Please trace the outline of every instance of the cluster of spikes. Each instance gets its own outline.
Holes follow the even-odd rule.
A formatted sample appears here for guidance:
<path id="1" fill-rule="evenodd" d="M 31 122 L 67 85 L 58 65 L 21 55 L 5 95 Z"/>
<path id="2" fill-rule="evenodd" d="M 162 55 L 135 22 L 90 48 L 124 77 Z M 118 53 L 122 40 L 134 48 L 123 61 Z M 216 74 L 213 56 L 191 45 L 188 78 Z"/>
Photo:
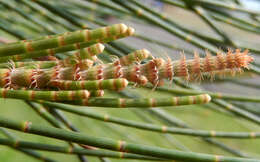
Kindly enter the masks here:
<path id="1" fill-rule="evenodd" d="M 4 98 L 16 98 L 28 100 L 43 100 L 61 102 L 67 102 L 71 104 L 76 104 L 92 106 L 113 107 L 145 107 L 170 106 L 200 103 L 206 103 L 210 101 L 210 96 L 204 94 L 196 96 L 176 97 L 160 99 L 138 99 L 108 98 L 97 98 L 104 95 L 104 90 L 122 90 L 128 86 L 129 82 L 135 85 L 145 86 L 147 84 L 152 84 L 155 88 L 162 85 L 165 80 L 171 80 L 175 77 L 182 77 L 191 80 L 201 80 L 205 74 L 214 75 L 228 70 L 233 72 L 242 70 L 242 68 L 248 68 L 249 63 L 253 61 L 247 50 L 243 51 L 237 50 L 234 51 L 230 50 L 225 54 L 220 52 L 214 57 L 207 51 L 205 57 L 201 59 L 196 52 L 193 59 L 187 60 L 183 54 L 181 59 L 173 61 L 169 58 L 165 59 L 161 58 L 155 58 L 148 50 L 144 49 L 134 51 L 120 58 L 116 58 L 110 63 L 103 63 L 97 56 L 104 51 L 105 46 L 101 43 L 109 42 L 118 39 L 133 35 L 134 29 L 123 24 L 118 24 L 91 30 L 83 30 L 40 38 L 33 40 L 28 40 L 7 44 L 0 46 L 0 62 L 11 60 L 9 63 L 0 63 L 0 80 L 1 91 L 0 96 Z M 57 59 L 54 55 L 62 52 L 73 51 L 77 51 L 63 59 Z M 37 58 L 42 61 L 23 61 L 28 58 Z"/>

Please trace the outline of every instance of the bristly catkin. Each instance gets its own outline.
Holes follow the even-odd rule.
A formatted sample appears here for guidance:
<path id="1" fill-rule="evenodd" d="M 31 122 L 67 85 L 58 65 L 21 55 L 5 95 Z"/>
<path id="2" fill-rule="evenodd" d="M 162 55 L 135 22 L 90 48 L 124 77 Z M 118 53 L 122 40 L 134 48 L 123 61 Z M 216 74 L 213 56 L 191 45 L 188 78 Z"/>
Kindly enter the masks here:
<path id="1" fill-rule="evenodd" d="M 26 69 L 22 68 L 14 69 L 0 69 L 1 81 L 1 87 L 8 87 L 12 85 L 22 86 L 23 87 L 40 88 L 44 87 L 52 80 L 92 80 L 114 79 L 119 78 L 124 78 L 132 82 L 143 85 L 147 84 L 148 81 L 156 86 L 164 79 L 172 80 L 173 77 L 184 77 L 188 79 L 203 79 L 201 74 L 210 74 L 212 77 L 215 73 L 227 70 L 236 71 L 242 68 L 248 68 L 249 63 L 253 61 L 252 56 L 248 55 L 248 51 L 246 50 L 242 52 L 238 49 L 233 53 L 230 49 L 227 54 L 219 53 L 215 56 L 211 56 L 208 52 L 205 58 L 199 58 L 198 54 L 194 53 L 194 59 L 187 60 L 183 54 L 181 59 L 176 61 L 172 61 L 168 58 L 166 61 L 160 58 L 154 58 L 146 63 L 144 64 L 136 63 L 126 66 L 122 66 L 120 59 L 113 63 L 96 65 L 92 67 L 91 63 L 84 63 L 84 61 L 73 66 L 62 68 L 58 66 L 48 69 Z M 91 60 L 87 61 L 91 62 Z"/>
<path id="2" fill-rule="evenodd" d="M 195 78 L 202 79 L 202 74 L 209 73 L 212 77 L 216 72 L 220 72 L 224 70 L 239 71 L 243 68 L 249 68 L 249 63 L 253 62 L 253 57 L 248 54 L 248 50 L 246 50 L 242 52 L 238 49 L 233 52 L 230 49 L 226 54 L 220 53 L 222 52 L 217 53 L 217 56 L 213 56 L 208 52 L 206 52 L 206 57 L 204 58 L 200 58 L 197 53 L 194 53 L 194 59 L 186 60 L 185 56 L 183 55 L 181 59 L 176 61 L 165 63 L 159 70 L 159 76 L 165 78 L 172 79 L 173 75 L 177 77 L 185 77 L 189 79 Z M 173 74 L 172 76 L 172 72 L 173 70 Z"/>

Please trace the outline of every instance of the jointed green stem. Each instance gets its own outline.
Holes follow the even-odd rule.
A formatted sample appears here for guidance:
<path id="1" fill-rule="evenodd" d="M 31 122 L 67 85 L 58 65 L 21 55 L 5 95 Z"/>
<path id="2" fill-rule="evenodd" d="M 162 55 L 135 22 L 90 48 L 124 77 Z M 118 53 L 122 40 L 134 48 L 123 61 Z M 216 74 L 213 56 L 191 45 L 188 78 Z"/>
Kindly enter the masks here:
<path id="1" fill-rule="evenodd" d="M 0 68 L 11 68 L 9 67 L 15 68 L 26 67 L 24 68 L 32 69 L 37 68 L 44 69 L 53 67 L 59 64 L 59 61 L 30 61 L 26 62 L 16 62 L 4 63 L 0 63 Z"/>
<path id="2" fill-rule="evenodd" d="M 23 148 L 15 148 L 14 145 L 9 145 L 10 147 L 23 153 L 30 156 L 42 161 L 47 162 L 55 162 L 54 160 L 46 157 L 42 155 L 35 151 Z M 6 136 L 7 137 L 9 138 L 7 139 L 4 140 L 14 141 L 18 141 L 18 138 L 13 134 L 5 129 L 4 128 L 0 128 L 0 132 Z"/>
<path id="3" fill-rule="evenodd" d="M 101 157 L 107 157 L 123 159 L 130 159 L 149 160 L 158 160 L 160 159 L 156 158 L 145 156 L 127 153 L 121 152 L 117 152 L 101 150 L 94 150 L 84 149 L 69 147 L 59 146 L 46 144 L 30 142 L 17 140 L 11 140 L 0 138 L 0 145 L 5 145 L 13 147 L 20 149 L 26 148 L 30 149 L 46 151 L 63 153 L 66 154 L 76 154 L 92 156 Z"/>
<path id="4" fill-rule="evenodd" d="M 22 16 L 24 19 L 29 20 L 36 25 L 41 28 L 47 31 L 47 32 L 52 34 L 55 33 L 54 30 L 47 26 L 45 26 L 47 25 L 43 23 L 34 17 L 30 15 L 29 15 L 19 8 L 18 8 L 12 4 L 8 1 L 1 1 L 0 3 L 7 8 L 12 10 L 16 12 L 17 14 Z"/>
<path id="5" fill-rule="evenodd" d="M 162 121 L 166 124 L 170 124 L 172 126 L 176 126 L 181 128 L 185 128 L 192 129 L 192 127 L 183 121 L 179 119 L 172 115 L 171 115 L 167 112 L 161 109 L 149 109 L 148 111 L 158 119 Z M 216 140 L 217 139 L 207 138 L 201 138 L 201 140 L 202 140 L 217 147 L 217 148 L 221 148 L 220 149 L 233 154 L 233 155 L 241 157 L 250 157 L 245 153 L 244 153 L 239 150 L 235 148 L 233 148 L 221 142 Z"/>
<path id="6" fill-rule="evenodd" d="M 213 130 L 210 131 L 196 130 L 185 128 L 179 128 L 166 126 L 162 126 L 151 124 L 141 123 L 116 117 L 111 116 L 107 114 L 99 114 L 90 110 L 84 109 L 78 109 L 73 106 L 65 104 L 62 104 L 44 101 L 43 104 L 49 106 L 47 107 L 59 109 L 73 113 L 84 116 L 92 118 L 106 122 L 116 123 L 117 124 L 126 126 L 145 130 L 158 132 L 163 133 L 178 134 L 192 136 L 206 137 L 227 138 L 256 138 L 260 138 L 260 132 L 220 132 Z"/>
<path id="7" fill-rule="evenodd" d="M 205 94 L 201 94 L 203 95 L 192 96 L 178 97 L 158 98 L 140 98 L 136 99 L 118 98 L 93 98 L 81 100 L 74 101 L 73 103 L 76 104 L 88 106 L 99 107 L 126 108 L 124 107 L 131 108 L 129 107 L 144 108 L 156 107 L 165 106 L 177 106 L 195 104 L 204 104 L 210 102 L 211 99 L 209 95 Z"/>
<path id="8" fill-rule="evenodd" d="M 128 55 L 121 57 L 119 61 L 121 62 L 119 63 L 123 66 L 126 66 L 132 64 L 136 62 L 140 62 L 145 59 L 149 57 L 150 56 L 151 58 L 151 55 L 149 51 L 145 49 L 140 49 L 142 50 L 137 50 L 128 54 Z"/>
<path id="9" fill-rule="evenodd" d="M 27 133 L 36 134 L 48 137 L 65 140 L 88 145 L 123 152 L 133 153 L 143 155 L 153 156 L 153 157 L 169 159 L 185 161 L 216 162 L 214 161 L 225 162 L 231 161 L 236 162 L 259 162 L 260 160 L 255 159 L 237 158 L 221 156 L 203 154 L 199 153 L 187 152 L 177 151 L 158 147 L 146 146 L 145 145 L 128 143 L 124 141 L 117 141 L 105 138 L 96 137 L 88 136 L 83 134 L 50 127 L 42 126 L 35 125 L 28 121 L 24 122 L 15 121 L 8 118 L 0 117 L 0 126 L 16 130 L 25 132 Z"/>
<path id="10" fill-rule="evenodd" d="M 81 49 L 97 43 L 103 43 L 108 42 L 119 39 L 124 38 L 130 36 L 134 34 L 134 29 L 130 27 L 128 27 L 124 33 L 118 35 L 114 35 L 108 38 L 104 38 L 102 37 L 99 39 L 93 40 L 89 42 L 77 43 L 72 44 L 68 44 L 68 45 L 56 48 L 52 48 L 38 51 L 33 52 L 29 52 L 21 54 L 9 56 L 6 56 L 0 57 L 0 62 L 5 62 L 11 60 L 15 61 L 19 61 L 28 58 L 34 58 L 42 56 L 46 56 L 51 55 L 51 56 L 57 53 L 67 52 L 69 51 Z M 41 39 L 38 41 L 43 41 L 47 39 Z M 15 44 L 19 44 L 21 43 L 17 43 Z M 12 45 L 11 43 L 10 45 Z"/>
<path id="11" fill-rule="evenodd" d="M 66 45 L 75 43 L 95 41 L 95 40 L 113 37 L 124 33 L 126 32 L 128 27 L 126 25 L 122 24 L 118 24 L 114 25 L 91 30 L 87 30 L 77 31 L 64 35 L 59 36 L 43 40 L 34 41 L 28 42 L 23 42 L 15 44 L 0 46 L 0 56 L 15 55 L 15 54 L 31 52 L 39 50 L 54 48 L 66 46 Z"/>
<path id="12" fill-rule="evenodd" d="M 27 104 L 34 110 L 43 118 L 47 121 L 53 126 L 57 128 L 66 128 L 60 123 L 62 122 L 60 122 L 54 118 L 51 114 L 49 114 L 45 107 L 40 104 L 36 103 L 37 102 L 26 101 Z"/>
<path id="13" fill-rule="evenodd" d="M 202 8 L 203 7 L 197 6 L 191 6 L 192 8 L 198 16 L 200 16 L 201 19 L 208 24 L 211 28 L 212 29 L 222 37 L 226 43 L 230 44 L 234 46 L 234 44 L 232 40 L 219 28 L 217 26 L 215 21 L 213 21 L 213 20 L 207 12 L 207 11 Z"/>
<path id="14" fill-rule="evenodd" d="M 129 2 L 117 0 L 113 0 L 114 3 L 115 1 L 118 5 L 119 4 L 133 13 L 134 13 L 141 18 L 150 22 L 162 28 L 168 32 L 181 38 L 188 41 L 193 44 L 199 47 L 206 48 L 210 50 L 211 51 L 218 51 L 218 49 L 211 45 L 195 37 L 191 37 L 186 33 L 179 29 L 174 26 L 170 25 L 167 23 L 160 17 L 159 18 L 154 16 L 150 13 L 142 10 L 143 8 L 139 7 L 141 6 L 138 7 L 129 3 Z"/>
<path id="15" fill-rule="evenodd" d="M 249 112 L 246 110 L 244 110 L 239 107 L 233 105 L 223 100 L 218 99 L 214 99 L 213 101 L 212 99 L 212 102 L 231 112 L 232 112 L 242 117 L 259 125 L 260 124 L 260 120 L 259 116 L 253 113 Z"/>
<path id="16" fill-rule="evenodd" d="M 87 48 L 81 49 L 76 52 L 71 56 L 70 56 L 63 60 L 64 63 L 73 64 L 80 62 L 80 60 L 88 59 L 91 60 L 96 61 L 97 59 L 96 55 L 102 53 L 105 47 L 105 46 L 99 43 L 98 43 L 96 44 L 95 44 Z"/>
<path id="17" fill-rule="evenodd" d="M 16 62 L 4 63 L 0 64 L 0 68 L 20 68 L 22 67 L 26 69 L 47 69 L 52 68 L 56 66 L 63 67 L 72 66 L 76 64 L 88 67 L 91 67 L 93 65 L 93 61 L 92 60 L 84 59 L 82 60 L 77 60 L 79 61 L 73 60 L 75 61 L 68 62 L 64 60 L 48 61 L 36 61 L 20 62 Z"/>
<path id="18" fill-rule="evenodd" d="M 154 117 L 158 117 L 158 120 L 163 121 L 163 123 L 176 127 L 176 126 L 182 128 L 187 128 L 191 129 L 193 127 L 191 127 L 187 124 L 179 119 L 161 109 L 149 109 L 146 111 L 151 112 L 151 115 L 154 115 Z M 202 138 L 202 140 L 208 143 L 220 148 L 221 149 L 240 157 L 248 157 L 248 155 L 236 149 L 230 147 L 221 142 L 218 141 L 214 139 L 206 138 Z M 139 95 L 123 91 L 119 93 L 126 97 L 135 98 L 139 98 Z M 179 81 L 181 79 L 174 78 L 173 80 L 175 81 Z M 179 84 L 182 86 L 183 83 Z M 188 84 L 183 84 L 186 85 Z M 150 119 L 150 114 L 149 116 Z"/>
<path id="19" fill-rule="evenodd" d="M 71 100 L 88 98 L 90 94 L 87 90 L 68 91 L 42 91 L 24 90 L 9 90 L 4 88 L 0 88 L 0 97 L 3 98 L 11 98 L 29 100 L 41 100 L 58 101 L 62 101 Z"/>
<path id="20" fill-rule="evenodd" d="M 48 107 L 47 107 L 49 111 L 57 120 L 62 122 L 67 128 L 75 132 L 80 132 L 78 128 L 74 125 L 72 123 L 61 111 L 55 109 L 51 109 Z M 86 145 L 78 145 L 81 147 L 87 149 L 94 149 L 94 150 L 98 148 L 94 148 Z M 100 161 L 109 162 L 111 161 L 109 160 L 108 159 L 103 157 L 99 157 Z M 82 157 L 82 155 L 80 156 L 79 154 L 78 156 Z"/>
<path id="21" fill-rule="evenodd" d="M 157 90 L 162 91 L 163 91 L 175 94 L 182 95 L 196 95 L 200 94 L 205 93 L 209 94 L 212 98 L 217 99 L 221 99 L 233 101 L 238 101 L 255 102 L 260 102 L 260 98 L 256 97 L 241 96 L 231 95 L 221 93 L 217 92 L 201 91 L 192 90 L 182 89 L 177 89 L 161 87 L 158 87 Z M 150 88 L 152 87 L 150 86 L 146 86 Z"/>
<path id="22" fill-rule="evenodd" d="M 220 1 L 213 1 L 215 2 L 208 0 L 193 0 L 193 3 L 196 2 L 196 4 L 201 5 L 202 5 L 202 6 L 206 4 L 209 5 L 215 6 L 218 7 L 232 10 L 246 13 L 255 15 L 259 15 L 260 13 L 258 12 L 243 8 L 233 3 L 232 4 L 228 4 Z"/>
<path id="23" fill-rule="evenodd" d="M 74 81 L 58 80 L 54 80 L 49 83 L 49 86 L 56 87 L 60 88 L 58 89 L 73 90 L 81 89 L 94 90 L 108 89 L 111 90 L 121 90 L 125 88 L 128 84 L 128 82 L 127 80 L 123 78 L 121 78 L 117 79 L 100 80 L 94 81 Z"/>
<path id="24" fill-rule="evenodd" d="M 57 128 L 62 128 L 60 129 L 64 128 L 63 129 L 65 128 L 62 123 L 55 119 L 56 118 L 52 116 L 52 115 L 47 112 L 46 108 L 41 105 L 37 103 L 27 101 L 27 104 L 38 113 L 38 114 L 52 125 Z M 83 156 L 79 154 L 78 153 L 78 158 L 79 158 L 81 162 L 85 162 L 86 160 L 87 159 Z M 75 145 L 69 142 L 68 141 L 69 146 L 73 148 L 75 148 Z"/>
<path id="25" fill-rule="evenodd" d="M 59 16 L 65 19 L 71 23 L 72 24 L 81 28 L 85 28 L 88 27 L 84 24 L 80 22 L 82 20 L 79 20 L 75 17 L 69 14 L 62 9 L 52 5 L 45 1 L 37 0 L 39 1 L 33 1 L 33 2 L 38 4 L 44 8 L 45 8 L 49 11 L 53 13 L 57 16 Z"/>

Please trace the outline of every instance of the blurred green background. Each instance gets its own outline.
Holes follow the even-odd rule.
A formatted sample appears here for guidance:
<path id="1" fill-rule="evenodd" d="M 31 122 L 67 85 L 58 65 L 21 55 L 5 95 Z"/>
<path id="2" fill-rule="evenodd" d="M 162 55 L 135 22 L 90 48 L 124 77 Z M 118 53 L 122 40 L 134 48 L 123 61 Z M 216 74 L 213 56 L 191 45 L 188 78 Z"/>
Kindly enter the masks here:
<path id="1" fill-rule="evenodd" d="M 231 154 L 203 141 L 199 138 L 187 136 L 163 134 L 131 128 L 103 122 L 64 112 L 69 119 L 80 129 L 80 131 L 89 135 L 125 140 L 130 142 L 158 146 L 166 148 L 212 154 L 234 156 Z M 244 131 L 248 132 L 253 131 L 260 131 L 259 125 L 249 121 L 230 113 L 221 113 L 216 109 L 210 109 L 206 106 L 185 106 L 176 108 L 170 107 L 165 109 L 168 115 L 174 116 L 184 121 L 193 128 L 196 129 L 223 131 Z M 154 39 L 170 44 L 177 45 L 182 49 L 196 50 L 200 52 L 204 50 L 196 47 L 172 35 L 157 27 L 132 18 L 128 15 L 124 15 L 119 17 L 107 15 L 100 15 L 94 10 L 87 10 L 86 14 L 94 18 L 104 16 L 107 23 L 112 24 L 122 22 L 135 28 L 136 32 Z M 169 5 L 158 6 L 154 6 L 151 0 L 144 0 L 144 4 L 148 5 L 162 13 L 166 14 L 177 23 L 187 28 L 209 36 L 219 38 L 219 36 L 211 29 L 195 14 L 183 9 Z M 0 114 L 9 118 L 19 120 L 28 120 L 38 124 L 50 125 L 28 106 L 24 101 L 12 99 L 0 99 Z M 93 109 L 97 112 L 105 113 L 125 119 L 133 120 L 142 122 L 163 124 L 158 118 L 153 115 L 147 110 L 131 109 L 101 109 Z M 234 42 L 238 42 L 255 49 L 259 49 L 259 44 L 260 38 L 259 34 L 242 30 L 231 26 L 227 24 L 218 22 L 217 26 L 223 30 Z M 153 42 L 146 42 L 134 37 L 128 38 L 116 42 L 122 42 L 136 49 L 145 48 L 152 52 L 154 56 L 164 57 L 169 56 L 174 59 L 179 59 L 181 50 L 175 50 L 163 47 Z M 230 82 L 217 81 L 213 82 L 192 83 L 211 91 L 224 92 L 232 94 L 251 95 L 259 96 L 259 90 L 255 88 L 251 88 L 235 85 Z M 27 22 L 15 12 L 0 5 L 2 8 L 0 15 L 0 24 L 14 30 L 22 35 L 26 38 L 33 38 L 42 35 L 46 35 L 46 32 L 38 33 L 15 23 L 6 25 L 5 21 L 11 20 L 25 22 Z M 260 158 L 260 139 L 218 139 L 218 140 L 231 147 L 241 151 L 255 158 Z M 5 146 L 0 146 L 0 157 L 1 161 L 9 162 L 14 161 L 24 162 L 29 161 L 39 161 Z M 22 5 L 18 2 L 11 0 L 10 3 L 19 4 L 16 7 L 40 21 L 53 30 L 61 33 L 66 31 L 65 29 L 56 24 L 50 22 L 38 13 L 33 11 L 25 5 Z M 65 142 L 35 135 L 25 134 L 15 131 L 9 130 L 21 139 L 31 141 L 53 144 L 66 145 Z M 172 96 L 170 93 L 153 91 L 151 89 L 137 88 L 129 88 L 123 91 L 131 92 L 143 97 Z M 67 155 L 56 153 L 43 152 L 41 153 L 58 161 L 79 161 L 75 155 Z M 69 6 L 70 3 L 78 3 L 78 1 L 67 0 L 63 2 L 48 1 L 48 3 L 53 4 L 57 3 L 59 8 L 63 5 L 64 9 L 70 9 L 74 11 L 78 8 L 83 16 L 84 10 L 76 6 Z M 246 83 L 259 83 L 259 77 L 255 75 L 252 74 L 236 78 Z M 1 38 L 5 38 L 9 40 L 17 40 L 15 36 L 1 29 L 0 34 Z M 108 92 L 104 95 L 116 97 L 120 95 L 117 93 Z M 98 9 L 105 9 L 96 4 L 87 2 Z M 92 23 L 82 18 L 77 19 L 86 24 Z M 259 109 L 259 104 L 250 104 L 252 108 Z M 100 161 L 96 158 L 88 157 L 89 161 Z M 260 2 L 256 0 L 254 4 L 250 1 L 252 6 L 257 6 Z M 138 161 L 136 160 L 119 160 L 113 159 L 110 161 Z M 171 85 L 166 85 L 166 87 L 178 87 L 173 84 Z M 251 54 L 258 60 L 257 54 Z M 30 26 L 38 27 L 36 25 L 30 24 Z M 189 54 L 187 58 L 192 58 Z M 208 104 L 214 107 L 216 105 Z M 83 109 L 88 107 L 79 107 Z M 0 137 L 4 137 L 1 133 Z"/>

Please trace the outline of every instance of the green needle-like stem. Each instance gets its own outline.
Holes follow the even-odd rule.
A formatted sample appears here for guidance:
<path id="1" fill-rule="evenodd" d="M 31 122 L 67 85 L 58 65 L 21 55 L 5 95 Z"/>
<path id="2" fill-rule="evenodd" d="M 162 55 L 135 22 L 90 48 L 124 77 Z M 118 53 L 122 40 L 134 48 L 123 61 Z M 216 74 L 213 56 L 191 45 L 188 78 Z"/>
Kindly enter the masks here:
<path id="1" fill-rule="evenodd" d="M 213 162 L 217 161 L 222 162 L 227 162 L 231 161 L 236 162 L 259 162 L 260 160 L 255 159 L 241 158 L 228 157 L 216 155 L 200 154 L 202 153 L 185 152 L 173 150 L 157 147 L 148 146 L 139 144 L 127 143 L 129 142 L 119 140 L 119 141 L 114 140 L 106 138 L 96 137 L 90 136 L 80 133 L 73 132 L 51 127 L 42 126 L 33 124 L 27 121 L 25 122 L 16 121 L 9 118 L 0 117 L 0 126 L 3 127 L 25 132 L 26 133 L 36 134 L 44 136 L 73 142 L 103 148 L 123 152 L 133 153 L 143 155 L 151 156 L 159 158 L 187 161 Z"/>
<path id="2" fill-rule="evenodd" d="M 192 96 L 176 97 L 156 98 L 140 98 L 136 99 L 118 98 L 92 98 L 80 100 L 77 100 L 71 103 L 81 105 L 97 107 L 118 108 L 150 108 L 154 107 L 171 106 L 191 105 L 194 104 L 204 104 L 210 102 L 211 98 L 208 94 L 201 94 L 203 95 Z"/>
<path id="3" fill-rule="evenodd" d="M 240 139 L 247 138 L 260 138 L 260 132 L 220 132 L 213 130 L 210 131 L 196 130 L 185 128 L 179 128 L 166 126 L 164 125 L 160 126 L 158 125 L 141 123 L 116 117 L 106 114 L 103 115 L 93 111 L 84 109 L 78 109 L 74 106 L 56 103 L 48 102 L 43 102 L 43 104 L 49 106 L 47 107 L 59 109 L 70 112 L 76 114 L 88 117 L 106 122 L 116 123 L 117 124 L 126 126 L 145 130 L 158 132 L 163 133 L 179 134 L 183 135 L 194 136 L 204 137 L 235 138 L 242 138 Z"/>

